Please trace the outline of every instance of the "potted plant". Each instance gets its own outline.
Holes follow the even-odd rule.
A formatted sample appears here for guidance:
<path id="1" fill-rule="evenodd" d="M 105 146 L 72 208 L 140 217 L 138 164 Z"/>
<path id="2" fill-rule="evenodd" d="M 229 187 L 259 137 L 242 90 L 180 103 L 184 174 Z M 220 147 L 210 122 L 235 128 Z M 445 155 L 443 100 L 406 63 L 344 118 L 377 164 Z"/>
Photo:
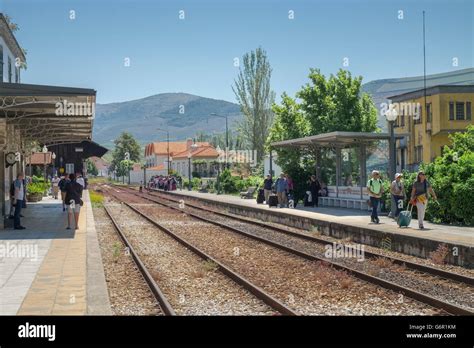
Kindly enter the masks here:
<path id="1" fill-rule="evenodd" d="M 27 200 L 30 202 L 37 202 L 42 200 L 44 192 L 44 185 L 41 183 L 30 183 L 27 187 Z"/>

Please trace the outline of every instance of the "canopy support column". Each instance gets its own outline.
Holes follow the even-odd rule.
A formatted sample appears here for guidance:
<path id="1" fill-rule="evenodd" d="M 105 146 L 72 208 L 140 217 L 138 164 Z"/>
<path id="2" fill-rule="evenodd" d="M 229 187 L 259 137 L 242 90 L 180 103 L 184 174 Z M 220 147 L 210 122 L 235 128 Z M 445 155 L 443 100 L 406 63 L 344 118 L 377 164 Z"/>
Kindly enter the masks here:
<path id="1" fill-rule="evenodd" d="M 317 147 L 315 151 L 316 153 L 316 176 L 320 182 L 321 180 L 321 148 L 319 147 Z"/>
<path id="2" fill-rule="evenodd" d="M 366 144 L 360 142 L 359 147 L 359 153 L 360 173 L 360 184 L 361 200 L 363 197 L 363 189 L 367 180 L 366 156 Z"/>
<path id="3" fill-rule="evenodd" d="M 341 159 L 341 148 L 337 147 L 336 147 L 335 151 L 336 155 L 336 197 L 338 197 L 339 190 L 338 189 L 341 184 L 341 170 L 342 166 Z"/>

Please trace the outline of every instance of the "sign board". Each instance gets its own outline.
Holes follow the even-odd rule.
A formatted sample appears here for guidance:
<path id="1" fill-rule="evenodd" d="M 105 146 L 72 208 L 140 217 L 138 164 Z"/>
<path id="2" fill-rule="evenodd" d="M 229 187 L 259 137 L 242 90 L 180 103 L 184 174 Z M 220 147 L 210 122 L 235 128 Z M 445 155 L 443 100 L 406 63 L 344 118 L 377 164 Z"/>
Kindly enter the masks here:
<path id="1" fill-rule="evenodd" d="M 66 166 L 66 173 L 70 173 L 68 174 L 74 173 L 74 163 L 66 163 L 65 168 Z"/>
<path id="2" fill-rule="evenodd" d="M 75 150 L 75 152 L 83 152 L 83 148 L 81 147 L 76 147 Z"/>

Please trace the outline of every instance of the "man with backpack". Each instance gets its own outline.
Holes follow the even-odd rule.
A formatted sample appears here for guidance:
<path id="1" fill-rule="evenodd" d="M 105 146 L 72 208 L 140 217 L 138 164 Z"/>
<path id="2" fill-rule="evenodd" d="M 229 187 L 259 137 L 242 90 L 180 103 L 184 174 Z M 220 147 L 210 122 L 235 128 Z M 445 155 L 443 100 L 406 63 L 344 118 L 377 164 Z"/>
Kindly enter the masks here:
<path id="1" fill-rule="evenodd" d="M 383 192 L 383 185 L 380 175 L 379 171 L 373 169 L 372 173 L 372 177 L 367 183 L 367 187 L 369 194 L 370 202 L 372 209 L 371 218 L 371 222 L 378 224 L 380 223 L 378 215 L 378 209 L 381 199 Z"/>
<path id="2" fill-rule="evenodd" d="M 280 178 L 278 178 L 275 184 L 275 188 L 277 193 L 279 206 L 282 207 L 286 207 L 287 201 L 288 183 L 287 181 L 284 173 L 281 173 Z"/>
<path id="3" fill-rule="evenodd" d="M 400 173 L 396 173 L 395 175 L 395 179 L 391 184 L 390 190 L 392 199 L 394 201 L 394 205 L 396 208 L 395 212 L 391 212 L 391 214 L 392 218 L 397 219 L 402 209 L 403 203 L 403 201 L 405 197 L 405 190 L 404 185 L 401 179 L 403 175 Z"/>

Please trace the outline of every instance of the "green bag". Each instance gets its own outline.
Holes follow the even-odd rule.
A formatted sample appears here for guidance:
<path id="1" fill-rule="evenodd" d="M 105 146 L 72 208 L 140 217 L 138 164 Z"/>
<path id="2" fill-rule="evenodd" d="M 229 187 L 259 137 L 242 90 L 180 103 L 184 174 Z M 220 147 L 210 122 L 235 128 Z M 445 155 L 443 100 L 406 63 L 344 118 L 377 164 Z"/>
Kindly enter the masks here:
<path id="1" fill-rule="evenodd" d="M 412 217 L 412 213 L 413 205 L 409 204 L 408 203 L 407 210 L 405 211 L 401 211 L 399 215 L 398 220 L 397 222 L 399 227 L 409 227 Z M 410 207 L 411 205 L 411 209 Z"/>

